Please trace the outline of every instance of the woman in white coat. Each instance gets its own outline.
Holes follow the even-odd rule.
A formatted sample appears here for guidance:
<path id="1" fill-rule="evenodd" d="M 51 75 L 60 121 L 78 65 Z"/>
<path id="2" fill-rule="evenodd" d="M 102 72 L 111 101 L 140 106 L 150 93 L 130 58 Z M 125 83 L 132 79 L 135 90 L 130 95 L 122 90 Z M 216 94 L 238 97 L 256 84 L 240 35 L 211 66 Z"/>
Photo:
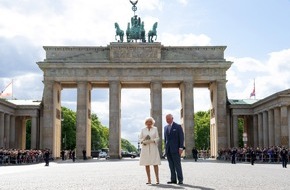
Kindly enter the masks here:
<path id="1" fill-rule="evenodd" d="M 155 120 L 151 117 L 149 117 L 145 119 L 145 123 L 146 127 L 144 127 L 141 131 L 139 138 L 140 136 L 140 142 L 142 145 L 140 157 L 140 165 L 145 167 L 146 172 L 148 180 L 149 181 L 145 184 L 151 184 L 150 167 L 150 165 L 153 165 L 156 178 L 156 184 L 159 184 L 159 170 L 158 165 L 161 165 L 160 155 L 159 153 L 158 146 L 159 136 L 157 127 L 154 126 Z"/>

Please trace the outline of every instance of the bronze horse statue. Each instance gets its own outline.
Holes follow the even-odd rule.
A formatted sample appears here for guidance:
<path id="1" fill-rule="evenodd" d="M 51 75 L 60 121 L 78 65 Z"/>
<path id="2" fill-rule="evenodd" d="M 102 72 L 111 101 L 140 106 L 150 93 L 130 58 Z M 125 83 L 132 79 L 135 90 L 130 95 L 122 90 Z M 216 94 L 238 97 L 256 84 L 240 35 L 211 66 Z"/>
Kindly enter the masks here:
<path id="1" fill-rule="evenodd" d="M 117 40 L 117 36 L 121 37 L 120 38 L 120 40 L 118 40 L 118 42 L 123 42 L 124 32 L 125 31 L 121 30 L 117 22 L 115 24 L 116 32 L 115 39 Z"/>
<path id="2" fill-rule="evenodd" d="M 153 40 L 153 36 L 155 36 L 155 40 L 156 42 L 157 36 L 157 29 L 156 31 L 157 26 L 157 22 L 155 22 L 153 26 L 152 31 L 151 29 L 148 33 L 148 42 L 150 43 L 154 42 Z"/>

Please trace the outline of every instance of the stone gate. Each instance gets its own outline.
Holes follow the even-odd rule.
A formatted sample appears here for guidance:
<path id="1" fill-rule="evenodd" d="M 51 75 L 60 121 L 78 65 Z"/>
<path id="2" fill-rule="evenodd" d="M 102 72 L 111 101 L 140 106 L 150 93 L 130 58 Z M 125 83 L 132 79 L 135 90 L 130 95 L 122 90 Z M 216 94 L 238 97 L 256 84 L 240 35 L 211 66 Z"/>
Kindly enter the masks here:
<path id="1" fill-rule="evenodd" d="M 76 156 L 81 158 L 83 148 L 90 157 L 91 147 L 91 89 L 98 87 L 109 88 L 109 149 L 111 158 L 120 158 L 121 150 L 121 88 L 150 88 L 151 116 L 155 118 L 159 133 L 163 135 L 162 116 L 162 88 L 176 88 L 180 89 L 181 111 L 181 122 L 185 135 L 186 155 L 191 156 L 191 149 L 195 146 L 194 137 L 194 123 L 193 119 L 194 111 L 194 88 L 209 88 L 211 100 L 211 155 L 216 156 L 219 147 L 228 147 L 226 100 L 226 72 L 230 67 L 232 63 L 224 59 L 224 52 L 227 46 L 164 46 L 160 43 L 111 43 L 105 47 L 63 46 L 45 46 L 46 56 L 44 60 L 37 63 L 44 73 L 43 113 L 41 125 L 41 147 L 51 149 L 54 157 L 59 157 L 61 149 L 61 89 L 66 88 L 77 88 L 77 108 L 76 145 Z M 161 140 L 158 146 L 161 152 Z"/>

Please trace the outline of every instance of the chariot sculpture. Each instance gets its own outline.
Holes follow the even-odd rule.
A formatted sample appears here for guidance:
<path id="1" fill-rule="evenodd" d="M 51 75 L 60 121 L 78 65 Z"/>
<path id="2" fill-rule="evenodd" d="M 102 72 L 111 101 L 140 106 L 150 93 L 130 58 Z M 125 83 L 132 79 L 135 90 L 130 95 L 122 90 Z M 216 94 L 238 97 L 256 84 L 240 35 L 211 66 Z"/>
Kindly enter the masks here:
<path id="1" fill-rule="evenodd" d="M 126 33 L 127 42 L 137 42 L 138 40 L 142 42 L 146 42 L 146 33 L 144 27 L 144 22 L 140 20 L 142 19 L 136 15 L 135 14 L 135 13 L 137 9 L 136 5 L 138 2 L 138 0 L 134 1 L 130 0 L 130 2 L 133 6 L 132 5 L 132 9 L 134 12 L 134 16 L 132 17 L 130 22 L 128 22 Z M 157 22 L 155 22 L 152 28 L 153 29 L 148 32 L 148 42 L 150 43 L 154 42 L 153 38 L 155 35 L 155 42 L 157 38 L 157 29 L 156 31 L 157 26 Z M 115 39 L 117 40 L 117 36 L 119 36 L 119 38 L 118 42 L 123 42 L 124 40 L 124 31 L 121 29 L 120 28 L 118 23 L 116 21 L 115 25 L 116 31 Z"/>

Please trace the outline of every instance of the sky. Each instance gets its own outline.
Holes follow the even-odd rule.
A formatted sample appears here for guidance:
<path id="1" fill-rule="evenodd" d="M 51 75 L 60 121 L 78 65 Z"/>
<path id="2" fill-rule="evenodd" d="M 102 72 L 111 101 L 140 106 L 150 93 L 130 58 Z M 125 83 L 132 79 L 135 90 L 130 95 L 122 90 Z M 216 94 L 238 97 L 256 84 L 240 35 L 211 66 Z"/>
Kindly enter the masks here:
<path id="1" fill-rule="evenodd" d="M 229 99 L 249 99 L 255 82 L 256 97 L 251 98 L 262 99 L 275 93 L 290 88 L 290 26 L 289 22 L 290 14 L 290 0 L 177 0 L 138 0 L 136 13 L 145 24 L 146 33 L 151 29 L 154 23 L 158 21 L 157 34 L 157 41 L 166 46 L 227 46 L 225 53 L 225 60 L 234 62 L 227 72 L 227 91 Z M 131 3 L 127 0 L 97 0 L 0 0 L 0 88 L 1 92 L 13 79 L 13 98 L 27 100 L 41 100 L 43 92 L 43 74 L 36 62 L 45 60 L 45 52 L 42 46 L 107 46 L 112 42 L 116 42 L 114 23 L 117 22 L 124 31 L 133 14 Z M 136 145 L 140 131 L 144 126 L 144 119 L 150 115 L 150 89 L 122 89 L 121 121 L 122 129 L 121 136 Z M 93 89 L 92 94 L 92 113 L 96 113 L 103 125 L 108 126 L 109 116 L 108 89 Z M 180 122 L 180 98 L 178 89 L 163 89 L 162 114 L 172 113 L 176 122 Z M 194 103 L 195 111 L 205 111 L 210 110 L 209 89 L 194 89 Z M 76 89 L 71 90 L 66 89 L 62 90 L 62 105 L 76 111 Z M 164 118 L 163 125 L 167 124 Z"/>

